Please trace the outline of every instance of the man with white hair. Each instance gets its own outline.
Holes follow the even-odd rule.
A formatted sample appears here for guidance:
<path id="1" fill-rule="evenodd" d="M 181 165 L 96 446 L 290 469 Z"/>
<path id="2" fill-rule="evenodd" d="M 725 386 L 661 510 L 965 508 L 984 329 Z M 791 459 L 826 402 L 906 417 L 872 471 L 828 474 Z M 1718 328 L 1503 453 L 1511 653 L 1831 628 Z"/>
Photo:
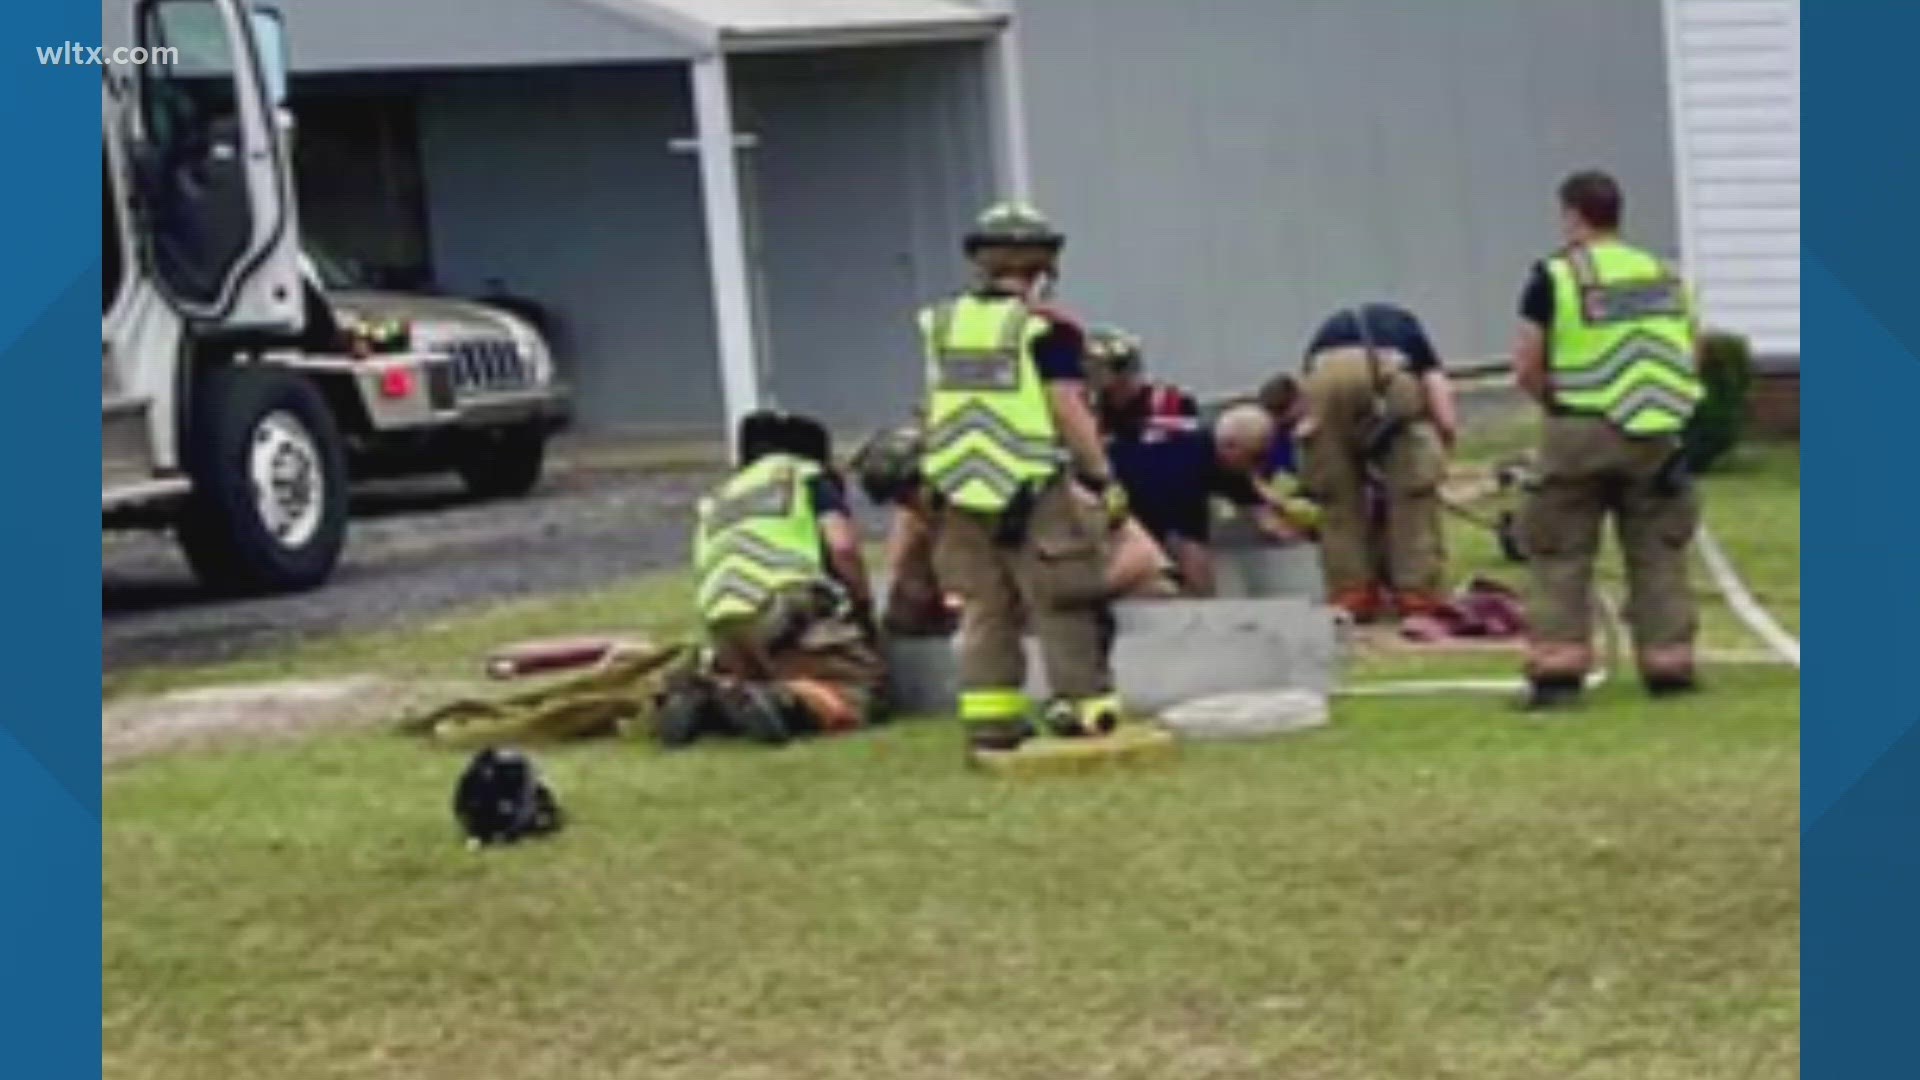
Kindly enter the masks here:
<path id="1" fill-rule="evenodd" d="M 1197 596 L 1213 595 L 1215 585 L 1210 542 L 1213 498 L 1224 498 L 1245 513 L 1262 532 L 1281 543 L 1300 539 L 1304 531 L 1264 498 L 1256 479 L 1277 434 L 1273 418 L 1257 403 L 1228 407 L 1208 429 L 1173 432 L 1158 442 L 1115 442 L 1108 448 L 1117 481 L 1125 488 L 1134 516 L 1174 561 L 1183 592 Z"/>

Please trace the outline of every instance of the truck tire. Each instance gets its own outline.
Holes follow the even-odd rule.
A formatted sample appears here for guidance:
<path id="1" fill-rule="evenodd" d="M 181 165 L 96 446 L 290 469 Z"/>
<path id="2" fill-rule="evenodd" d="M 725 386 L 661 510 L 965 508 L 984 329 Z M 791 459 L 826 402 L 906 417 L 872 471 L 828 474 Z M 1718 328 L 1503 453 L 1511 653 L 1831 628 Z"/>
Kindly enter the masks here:
<path id="1" fill-rule="evenodd" d="M 464 452 L 457 468 L 463 481 L 471 493 L 480 498 L 515 498 L 525 496 L 536 487 L 543 473 L 547 434 L 536 428 L 517 428 L 477 440 Z"/>
<path id="2" fill-rule="evenodd" d="M 194 491 L 178 528 L 179 541 L 194 572 L 205 586 L 223 593 L 249 595 L 306 591 L 328 580 L 344 547 L 349 511 L 347 473 L 342 437 L 323 397 L 309 381 L 288 371 L 266 367 L 235 367 L 210 371 L 198 377 L 185 456 Z"/>

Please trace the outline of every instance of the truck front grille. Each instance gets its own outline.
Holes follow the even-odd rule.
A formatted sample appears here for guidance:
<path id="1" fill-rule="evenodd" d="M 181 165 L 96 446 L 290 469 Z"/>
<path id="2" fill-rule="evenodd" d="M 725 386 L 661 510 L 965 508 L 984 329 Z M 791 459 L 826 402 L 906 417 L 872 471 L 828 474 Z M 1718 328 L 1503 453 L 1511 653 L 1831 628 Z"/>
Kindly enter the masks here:
<path id="1" fill-rule="evenodd" d="M 513 342 L 503 339 L 472 339 L 451 343 L 447 350 L 453 357 L 454 382 L 458 390 L 464 393 L 479 393 L 522 390 L 533 387 L 533 374 L 525 357 Z"/>

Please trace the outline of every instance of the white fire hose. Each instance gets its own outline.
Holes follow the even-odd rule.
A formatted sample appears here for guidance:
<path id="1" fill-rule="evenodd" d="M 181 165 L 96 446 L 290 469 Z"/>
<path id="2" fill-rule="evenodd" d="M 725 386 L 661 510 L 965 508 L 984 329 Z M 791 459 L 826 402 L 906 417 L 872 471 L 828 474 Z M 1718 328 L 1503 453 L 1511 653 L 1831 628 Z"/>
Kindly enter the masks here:
<path id="1" fill-rule="evenodd" d="M 1775 654 L 1798 670 L 1800 666 L 1800 642 L 1780 626 L 1756 600 L 1736 572 L 1712 533 L 1703 524 L 1696 536 L 1700 551 L 1716 586 L 1745 626 L 1769 646 Z"/>

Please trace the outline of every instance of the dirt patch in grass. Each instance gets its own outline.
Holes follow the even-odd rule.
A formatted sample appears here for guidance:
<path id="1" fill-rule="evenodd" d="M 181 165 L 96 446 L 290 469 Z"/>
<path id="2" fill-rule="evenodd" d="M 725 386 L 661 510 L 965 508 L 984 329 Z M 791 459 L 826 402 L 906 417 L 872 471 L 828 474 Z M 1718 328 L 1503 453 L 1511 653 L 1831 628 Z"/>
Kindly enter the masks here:
<path id="1" fill-rule="evenodd" d="M 106 702 L 102 710 L 102 765 L 108 768 L 159 752 L 224 745 L 241 740 L 282 740 L 320 731 L 362 729 L 382 724 L 409 707 L 449 696 L 457 689 L 451 684 L 409 685 L 369 675 L 193 688 L 142 698 Z"/>

